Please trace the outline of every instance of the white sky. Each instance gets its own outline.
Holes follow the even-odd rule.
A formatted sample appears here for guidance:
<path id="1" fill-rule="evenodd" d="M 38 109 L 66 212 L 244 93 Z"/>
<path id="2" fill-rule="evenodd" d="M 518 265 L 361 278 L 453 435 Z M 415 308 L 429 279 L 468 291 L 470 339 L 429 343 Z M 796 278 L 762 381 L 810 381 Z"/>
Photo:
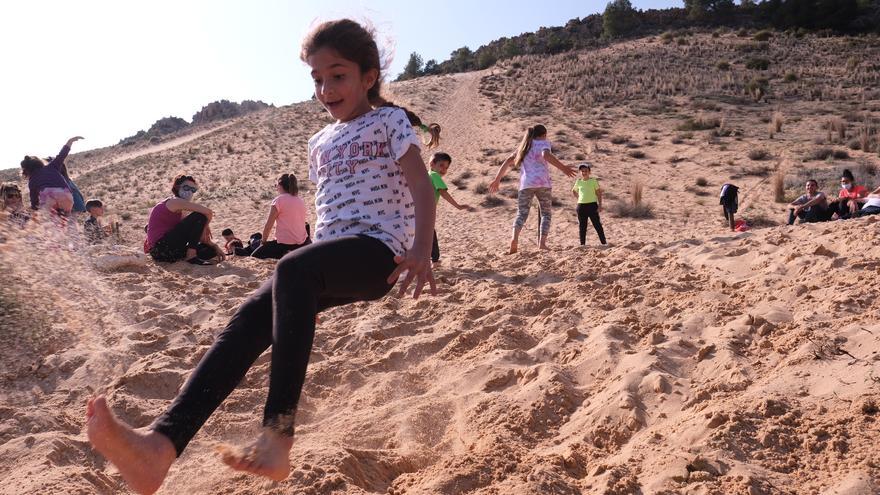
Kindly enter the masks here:
<path id="1" fill-rule="evenodd" d="M 149 2 L 86 0 L 51 1 L 37 0 L 16 0 L 0 3 L 0 66 L 3 102 L 0 123 L 0 169 L 17 167 L 24 154 L 54 155 L 69 136 L 82 135 L 87 139 L 76 144 L 75 151 L 110 145 L 149 126 L 159 118 L 173 115 L 189 120 L 204 104 L 221 99 L 236 101 L 254 99 L 281 106 L 310 98 L 312 91 L 308 71 L 298 59 L 299 42 L 314 21 L 345 17 L 370 20 L 393 44 L 397 54 L 388 77 L 395 78 L 413 50 L 427 59 L 445 60 L 454 49 L 466 45 L 474 49 L 491 40 L 564 23 L 605 9 L 605 0 L 556 0 L 545 4 L 520 0 L 485 0 L 413 1 L 391 0 L 252 1 L 154 0 Z M 632 2 L 638 8 L 680 6 L 682 1 L 646 0 Z"/>

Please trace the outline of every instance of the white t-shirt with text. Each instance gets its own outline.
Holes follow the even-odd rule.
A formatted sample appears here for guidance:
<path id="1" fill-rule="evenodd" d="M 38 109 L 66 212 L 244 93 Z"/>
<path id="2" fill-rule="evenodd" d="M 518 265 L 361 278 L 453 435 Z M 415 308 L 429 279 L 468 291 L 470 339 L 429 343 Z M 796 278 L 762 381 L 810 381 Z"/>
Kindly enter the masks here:
<path id="1" fill-rule="evenodd" d="M 421 142 L 402 109 L 394 107 L 380 107 L 350 121 L 330 124 L 309 139 L 309 177 L 317 186 L 315 201 L 317 218 L 314 241 L 319 242 L 350 235 L 365 234 L 382 241 L 398 256 L 412 247 L 415 231 L 415 210 L 411 193 L 397 161 L 413 146 L 421 148 Z"/>

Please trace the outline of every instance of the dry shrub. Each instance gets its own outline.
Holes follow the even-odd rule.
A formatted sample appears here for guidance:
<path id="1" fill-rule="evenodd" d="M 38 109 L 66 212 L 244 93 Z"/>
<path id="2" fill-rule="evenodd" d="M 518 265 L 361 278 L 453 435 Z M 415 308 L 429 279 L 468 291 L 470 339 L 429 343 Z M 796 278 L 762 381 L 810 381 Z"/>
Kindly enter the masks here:
<path id="1" fill-rule="evenodd" d="M 482 201 L 481 201 L 480 205 L 487 208 L 492 208 L 506 204 L 506 200 L 500 197 L 493 195 L 486 195 Z"/>
<path id="2" fill-rule="evenodd" d="M 778 133 L 782 132 L 782 128 L 784 123 L 784 117 L 782 113 L 776 110 L 772 115 L 770 122 L 771 129 L 772 129 L 771 133 L 773 132 Z"/>
<path id="3" fill-rule="evenodd" d="M 835 151 L 831 148 L 825 147 L 821 147 L 813 150 L 808 156 L 809 159 L 814 160 L 825 160 L 832 156 Z"/>
<path id="4" fill-rule="evenodd" d="M 488 191 L 488 184 L 485 182 L 480 182 L 475 186 L 474 191 L 477 194 L 486 194 Z"/>
<path id="5" fill-rule="evenodd" d="M 646 158 L 645 157 L 645 153 L 639 150 L 632 150 L 627 153 L 631 158 L 640 159 Z"/>
<path id="6" fill-rule="evenodd" d="M 618 217 L 641 219 L 646 219 L 653 218 L 654 215 L 652 206 L 643 202 L 643 185 L 639 182 L 633 182 L 630 189 L 631 196 L 629 202 L 617 201 L 612 208 L 612 212 Z"/>
<path id="7" fill-rule="evenodd" d="M 863 126 L 858 130 L 858 139 L 859 149 L 867 153 L 873 149 L 875 142 L 875 132 L 870 121 L 866 120 Z"/>
<path id="8" fill-rule="evenodd" d="M 823 125 L 823 129 L 829 130 L 829 134 L 836 133 L 838 138 L 839 142 L 843 143 L 846 138 L 846 123 L 842 118 L 838 117 L 831 117 L 826 120 Z"/>
<path id="9" fill-rule="evenodd" d="M 772 185 L 774 201 L 777 203 L 786 203 L 785 190 L 784 174 L 781 170 L 777 170 L 773 177 Z"/>
<path id="10" fill-rule="evenodd" d="M 769 159 L 771 156 L 770 152 L 765 149 L 759 149 L 753 149 L 748 152 L 748 158 L 755 161 L 760 161 Z"/>
<path id="11" fill-rule="evenodd" d="M 701 187 L 705 187 L 709 185 L 708 180 L 702 177 L 698 177 L 700 178 L 697 178 L 695 183 L 696 185 Z"/>
<path id="12" fill-rule="evenodd" d="M 858 169 L 859 175 L 860 177 L 871 176 L 876 176 L 878 171 L 876 164 L 866 160 L 860 162 Z"/>

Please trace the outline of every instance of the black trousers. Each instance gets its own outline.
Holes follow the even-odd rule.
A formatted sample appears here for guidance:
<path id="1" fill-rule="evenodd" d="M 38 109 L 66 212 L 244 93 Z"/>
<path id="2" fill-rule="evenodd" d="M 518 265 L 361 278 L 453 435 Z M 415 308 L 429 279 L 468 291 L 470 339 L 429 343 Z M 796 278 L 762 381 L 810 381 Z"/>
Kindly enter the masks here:
<path id="1" fill-rule="evenodd" d="M 281 259 L 284 255 L 301 247 L 310 244 L 312 240 L 308 239 L 302 244 L 287 244 L 279 243 L 275 240 L 262 243 L 250 256 L 261 259 Z"/>
<path id="2" fill-rule="evenodd" d="M 440 252 L 437 234 L 435 229 L 433 235 L 431 255 L 432 262 L 438 262 L 440 257 Z"/>
<path id="3" fill-rule="evenodd" d="M 264 407 L 263 424 L 289 436 L 293 435 L 294 416 L 304 382 L 315 331 L 315 316 L 326 308 L 362 301 L 379 299 L 388 293 L 392 287 L 386 280 L 396 266 L 393 252 L 380 241 L 364 235 L 347 237 L 311 244 L 288 254 L 278 262 L 274 275 L 244 302 L 200 362 L 171 405 L 154 423 L 152 428 L 170 439 L 179 455 L 213 412 L 235 388 L 258 357 L 268 348 L 272 349 L 268 396 Z"/>
<path id="4" fill-rule="evenodd" d="M 200 242 L 204 229 L 208 222 L 207 217 L 201 213 L 193 212 L 187 216 L 171 230 L 164 235 L 153 247 L 149 253 L 155 261 L 164 262 L 175 262 L 185 258 L 187 249 L 192 248 L 197 250 L 197 257 L 207 260 L 216 256 L 216 250 Z"/>
<path id="5" fill-rule="evenodd" d="M 830 220 L 835 210 L 831 208 L 822 209 L 817 206 L 813 206 L 808 211 L 800 210 L 796 216 L 793 209 L 789 209 L 788 225 L 793 225 L 796 219 L 799 218 L 802 223 L 811 223 L 822 222 Z"/>
<path id="6" fill-rule="evenodd" d="M 587 220 L 591 221 L 602 245 L 607 243 L 599 215 L 598 205 L 595 201 L 591 203 L 581 203 L 577 205 L 577 213 L 579 225 L 579 237 L 581 245 L 586 245 Z"/>

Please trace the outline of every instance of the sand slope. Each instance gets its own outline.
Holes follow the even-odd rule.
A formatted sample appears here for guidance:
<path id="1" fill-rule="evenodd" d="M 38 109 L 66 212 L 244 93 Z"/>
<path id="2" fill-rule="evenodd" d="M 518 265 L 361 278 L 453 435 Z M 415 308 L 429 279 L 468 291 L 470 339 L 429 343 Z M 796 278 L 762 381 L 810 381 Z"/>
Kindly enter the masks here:
<path id="1" fill-rule="evenodd" d="M 661 494 L 878 493 L 877 449 L 880 396 L 880 332 L 878 218 L 800 227 L 775 227 L 731 235 L 720 226 L 714 188 L 730 178 L 726 168 L 701 166 L 714 152 L 698 140 L 676 146 L 660 140 L 650 154 L 693 156 L 673 165 L 658 157 L 652 166 L 626 158 L 625 150 L 605 141 L 590 154 L 591 142 L 570 132 L 559 154 L 571 161 L 576 153 L 589 153 L 605 186 L 623 200 L 635 172 L 642 178 L 658 218 L 642 221 L 603 215 L 611 248 L 578 248 L 567 180 L 556 174 L 553 252 L 539 253 L 532 239 L 524 239 L 520 255 L 503 256 L 515 201 L 466 213 L 441 204 L 437 224 L 444 260 L 436 271 L 441 294 L 416 301 L 389 296 L 377 302 L 333 309 L 322 315 L 300 411 L 291 478 L 282 483 L 265 482 L 227 470 L 213 452 L 217 442 L 242 443 L 256 434 L 268 380 L 268 356 L 262 357 L 173 468 L 161 493 L 390 493 L 548 493 Z M 95 391 L 106 392 L 117 415 L 141 427 L 163 410 L 238 304 L 271 273 L 272 262 L 237 258 L 212 268 L 150 264 L 103 270 L 54 234 L 34 231 L 35 243 L 13 239 L 1 249 L 3 264 L 30 291 L 37 314 L 2 332 L 0 423 L 0 493 L 126 493 L 118 473 L 91 450 L 82 432 L 85 398 Z M 188 170 L 200 180 L 200 199 L 217 211 L 216 230 L 230 225 L 242 236 L 260 229 L 276 175 L 290 170 L 305 178 L 305 139 L 328 121 L 320 107 L 307 103 L 249 115 L 183 144 L 110 165 L 82 158 L 81 188 L 101 197 L 125 221 L 124 242 L 136 250 L 149 206 L 162 198 L 173 173 Z M 448 182 L 455 197 L 477 206 L 485 197 L 473 191 L 514 146 L 526 120 L 493 118 L 493 102 L 479 91 L 485 72 L 432 78 L 392 86 L 395 97 L 444 126 L 444 148 L 455 157 Z M 737 183 L 758 192 L 743 213 L 782 216 L 783 210 L 768 198 L 763 177 L 746 177 Z M 622 112 L 610 131 L 637 134 L 649 125 L 669 137 L 669 125 Z M 706 200 L 678 187 L 698 174 L 708 179 L 712 193 Z M 729 143 L 731 155 L 756 145 L 760 131 Z M 578 114 L 567 126 L 596 121 L 596 115 Z M 792 130 L 785 139 L 805 142 L 810 132 Z M 546 115 L 551 132 L 563 126 Z M 534 232 L 535 212 L 526 227 Z"/>

